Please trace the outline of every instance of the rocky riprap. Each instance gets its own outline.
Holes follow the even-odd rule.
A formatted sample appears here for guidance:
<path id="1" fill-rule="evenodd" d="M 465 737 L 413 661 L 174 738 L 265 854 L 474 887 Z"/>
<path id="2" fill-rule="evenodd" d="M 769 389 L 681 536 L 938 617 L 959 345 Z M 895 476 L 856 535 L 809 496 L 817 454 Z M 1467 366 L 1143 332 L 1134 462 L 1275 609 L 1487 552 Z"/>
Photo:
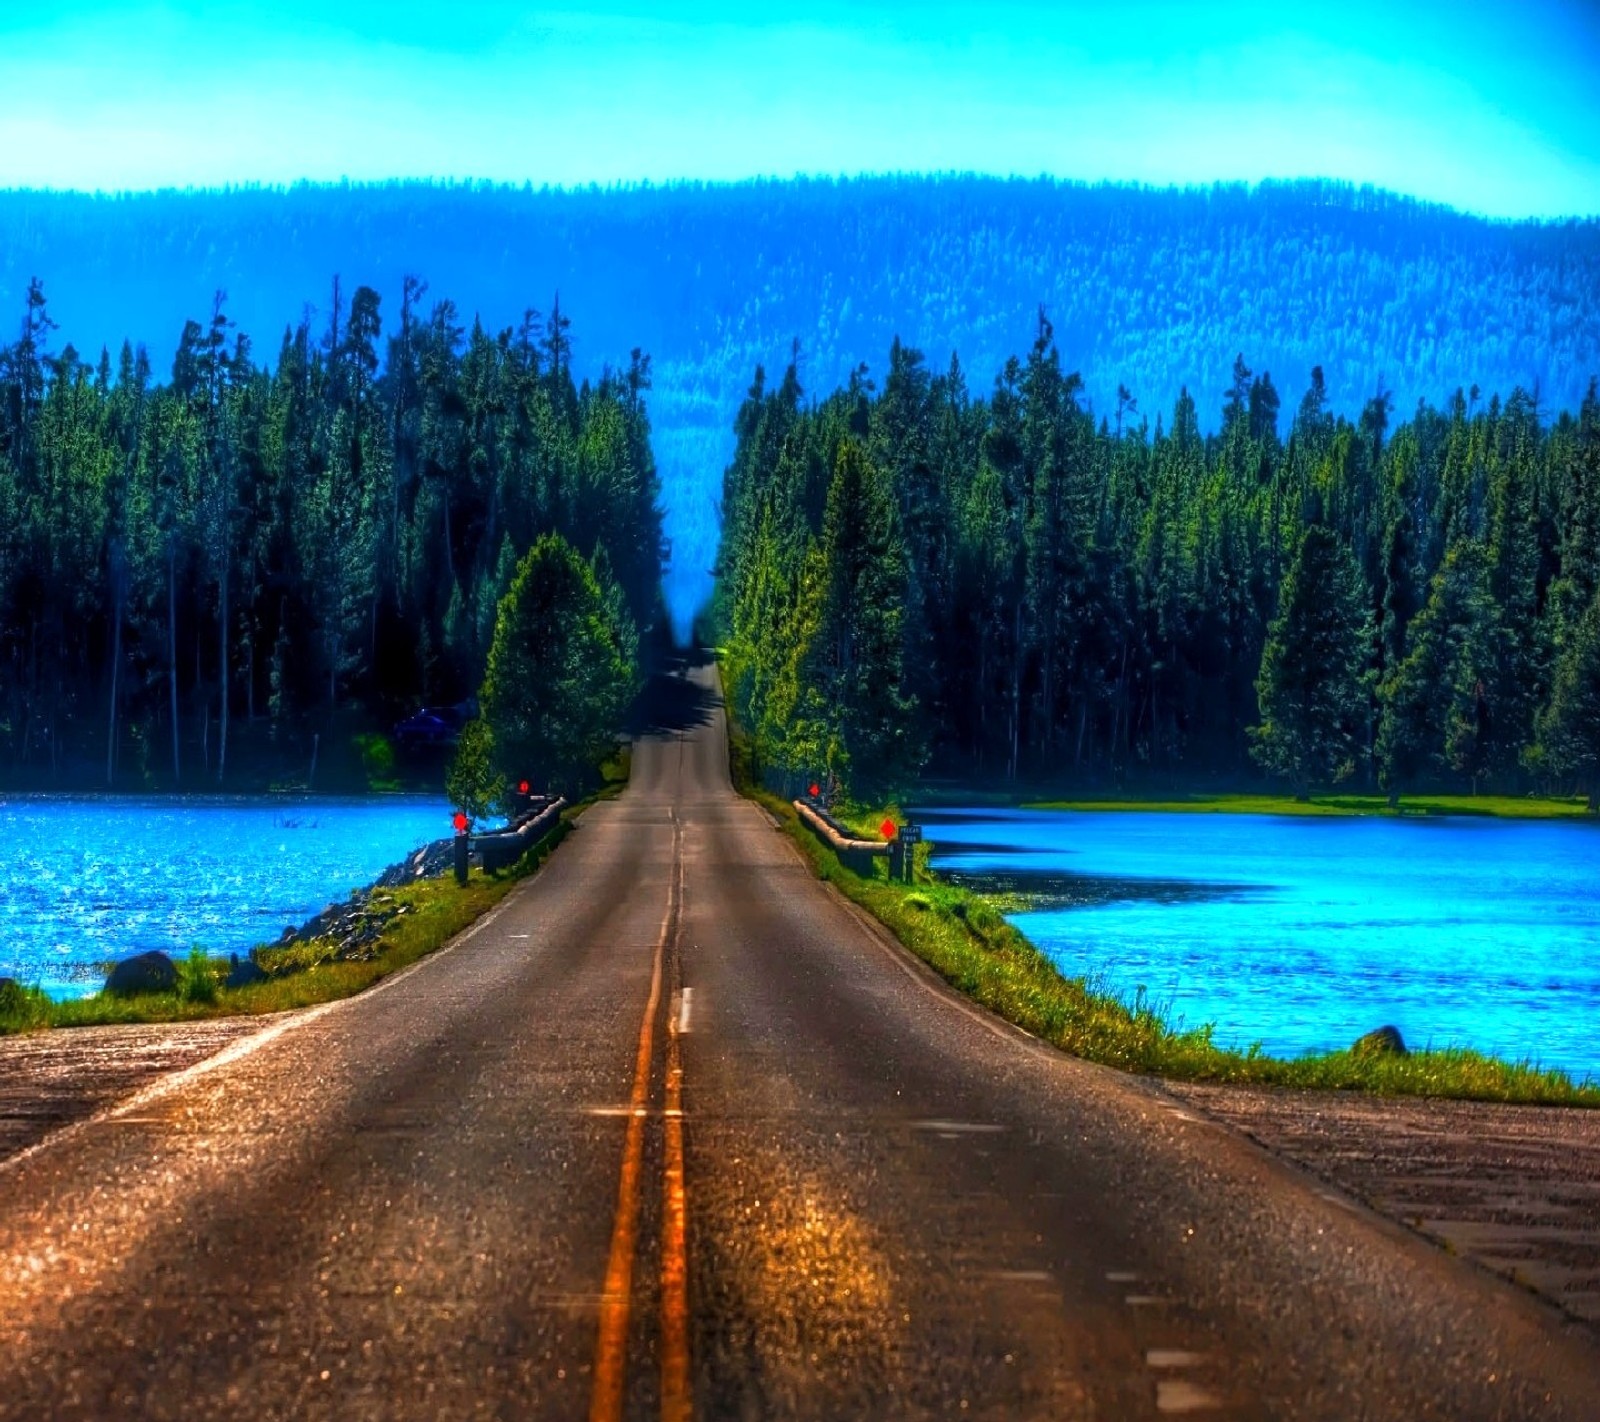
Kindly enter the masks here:
<path id="1" fill-rule="evenodd" d="M 354 891 L 345 901 L 330 905 L 299 926 L 287 925 L 277 941 L 263 949 L 253 949 L 247 960 L 233 959 L 227 985 L 234 988 L 265 977 L 302 970 L 316 962 L 357 962 L 373 960 L 381 953 L 383 933 L 394 920 L 413 911 L 412 906 L 398 902 L 386 891 L 453 871 L 455 839 L 447 837 L 424 844 L 401 861 L 386 868 L 369 888 Z M 513 833 L 561 801 L 538 796 L 507 830 Z M 313 943 L 325 951 L 311 951 Z M 303 953 L 288 952 L 303 947 Z"/>
<path id="2" fill-rule="evenodd" d="M 398 902 L 381 886 L 354 892 L 345 902 L 331 905 L 298 928 L 286 927 L 282 936 L 269 952 L 317 942 L 327 944 L 329 949 L 322 960 L 357 962 L 372 960 L 379 955 L 383 932 L 396 918 L 414 912 L 412 906 Z"/>
<path id="3" fill-rule="evenodd" d="M 450 872 L 454 861 L 454 839 L 444 838 L 427 843 L 381 873 L 370 887 L 353 892 L 344 902 L 332 904 L 299 926 L 288 925 L 268 953 L 323 941 L 331 946 L 323 961 L 369 961 L 378 955 L 383 931 L 395 919 L 414 910 L 398 902 L 385 891 Z M 292 971 L 306 964 L 284 963 L 277 971 Z M 253 950 L 250 961 L 259 963 L 259 950 Z"/>
<path id="4" fill-rule="evenodd" d="M 421 847 L 396 864 L 389 866 L 374 882 L 373 888 L 378 889 L 399 887 L 420 879 L 436 877 L 450 871 L 453 867 L 454 839 L 448 837 L 433 841 Z"/>

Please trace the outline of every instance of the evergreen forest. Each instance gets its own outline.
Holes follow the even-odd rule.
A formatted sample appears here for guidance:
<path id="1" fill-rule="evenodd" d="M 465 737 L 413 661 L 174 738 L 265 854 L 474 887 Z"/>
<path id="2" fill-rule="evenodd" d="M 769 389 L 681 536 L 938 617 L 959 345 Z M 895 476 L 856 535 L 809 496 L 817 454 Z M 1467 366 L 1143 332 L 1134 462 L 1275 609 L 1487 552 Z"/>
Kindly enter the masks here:
<path id="1" fill-rule="evenodd" d="M 810 390 L 830 390 L 898 335 L 942 368 L 953 350 L 985 381 L 1033 340 L 1036 308 L 1043 303 L 1083 385 L 1080 404 L 1113 415 L 1120 385 L 1148 412 L 1173 411 L 1183 386 L 1196 394 L 1198 431 L 1215 436 L 1237 351 L 1286 392 L 1303 392 L 1320 366 L 1330 415 L 1356 422 L 1377 392 L 1390 391 L 1401 415 L 1472 382 L 1504 396 L 1519 385 L 1544 410 L 1577 409 L 1600 360 L 1600 221 L 1495 222 L 1371 189 L 1318 181 L 1155 190 L 1132 185 L 907 175 L 564 190 L 416 183 L 110 195 L 34 192 L 0 193 L 0 310 L 12 332 L 31 276 L 43 279 L 58 320 L 92 365 L 100 348 L 143 343 L 164 375 L 177 348 L 184 314 L 207 314 L 215 290 L 230 292 L 229 315 L 264 350 L 275 349 L 285 321 L 312 301 L 311 332 L 319 340 L 330 324 L 330 274 L 359 274 L 396 314 L 409 276 L 424 274 L 490 332 L 520 327 L 533 273 L 545 309 L 554 291 L 579 322 L 572 368 L 596 382 L 640 345 L 655 357 L 651 411 L 672 549 L 666 592 L 681 634 L 708 595 L 717 548 L 719 475 L 733 451 L 728 428 L 756 363 L 781 371 L 797 338 L 800 378 Z"/>
<path id="2" fill-rule="evenodd" d="M 975 390 L 958 358 L 938 369 L 897 339 L 880 382 L 863 368 L 821 401 L 807 396 L 794 364 L 773 384 L 759 367 L 736 419 L 736 453 L 725 474 L 715 631 L 725 641 L 730 692 L 767 779 L 791 791 L 815 778 L 855 800 L 895 793 L 928 769 L 962 777 L 1108 788 L 1232 788 L 1271 779 L 1300 795 L 1337 785 L 1388 790 L 1600 791 L 1600 394 L 1591 379 L 1575 410 L 1550 410 L 1526 387 L 1489 395 L 1475 385 L 1405 411 L 1381 388 L 1351 418 L 1334 410 L 1322 368 L 1291 390 L 1237 352 L 1225 386 L 1180 391 L 1170 409 L 1153 410 L 1123 387 L 1096 413 L 1042 309 L 1026 354 L 1006 361 L 988 389 Z"/>
<path id="3" fill-rule="evenodd" d="M 651 360 L 636 348 L 619 367 L 575 380 L 570 322 L 557 303 L 493 332 L 409 277 L 391 313 L 374 287 L 330 285 L 315 326 L 308 315 L 286 327 L 273 359 L 263 360 L 218 291 L 200 318 L 183 322 L 169 370 L 157 372 L 144 346 L 127 342 L 86 359 L 58 329 L 40 281 L 27 287 L 16 341 L 0 347 L 0 772 L 9 784 L 102 784 L 120 788 L 257 788 L 273 783 L 324 785 L 357 750 L 372 780 L 394 769 L 385 731 L 423 703 L 470 706 L 484 678 L 499 605 L 521 561 L 543 535 L 559 534 L 581 560 L 632 678 L 639 637 L 661 621 L 662 516 L 646 406 Z"/>

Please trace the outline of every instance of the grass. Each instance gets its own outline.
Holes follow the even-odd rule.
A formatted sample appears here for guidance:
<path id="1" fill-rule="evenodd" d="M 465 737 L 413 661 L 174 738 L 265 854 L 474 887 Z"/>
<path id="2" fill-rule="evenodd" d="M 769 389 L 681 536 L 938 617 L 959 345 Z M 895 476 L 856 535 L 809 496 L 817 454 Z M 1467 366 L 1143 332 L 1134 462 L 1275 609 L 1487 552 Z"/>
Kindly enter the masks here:
<path id="1" fill-rule="evenodd" d="M 185 1021 L 227 1016 L 268 1014 L 315 1005 L 354 995 L 437 950 L 500 902 L 520 881 L 535 872 L 568 832 L 573 818 L 591 803 L 620 793 L 628 778 L 629 760 L 626 748 L 602 769 L 603 783 L 597 791 L 565 811 L 559 824 L 515 865 L 489 873 L 473 870 L 464 888 L 448 875 L 382 891 L 390 905 L 408 910 L 387 923 L 369 958 L 359 961 L 338 961 L 336 944 L 331 938 L 257 950 L 257 959 L 270 975 L 266 980 L 231 989 L 224 986 L 229 964 L 195 949 L 179 963 L 176 991 L 121 997 L 104 993 L 58 1003 L 36 988 L 0 985 L 0 1034 L 59 1027 Z"/>
<path id="2" fill-rule="evenodd" d="M 926 846 L 919 851 L 916 882 L 909 885 L 854 874 L 801 823 L 789 804 L 751 784 L 747 771 L 750 752 L 741 730 L 729 726 L 736 785 L 779 819 L 820 877 L 881 922 L 912 952 L 955 988 L 1003 1018 L 1072 1055 L 1127 1071 L 1184 1080 L 1257 1086 L 1364 1091 L 1379 1094 L 1600 1108 L 1600 1082 L 1574 1083 L 1567 1075 L 1464 1050 L 1415 1051 L 1406 1056 L 1341 1051 L 1292 1059 L 1272 1058 L 1257 1048 L 1242 1052 L 1217 1046 L 1210 1026 L 1180 1031 L 1161 1007 L 1142 994 L 1126 1002 L 1088 980 L 1066 977 L 983 896 L 938 880 L 926 869 Z M 844 817 L 854 828 L 872 829 L 884 816 L 881 811 Z"/>
<path id="3" fill-rule="evenodd" d="M 266 980 L 232 989 L 222 986 L 229 967 L 225 960 L 210 959 L 198 949 L 180 963 L 177 991 L 124 997 L 102 994 L 54 1003 L 34 989 L 29 994 L 45 1008 L 20 1018 L 0 1010 L 0 1032 L 33 1028 L 178 1021 L 227 1016 L 269 1014 L 349 997 L 438 949 L 499 902 L 523 878 L 535 870 L 566 831 L 566 821 L 516 865 L 488 874 L 474 870 L 463 888 L 450 876 L 420 881 L 387 892 L 394 902 L 411 910 L 387 925 L 370 958 L 359 961 L 337 961 L 334 941 L 321 939 L 283 949 L 260 949 L 257 957 L 270 974 Z"/>
<path id="4" fill-rule="evenodd" d="M 1258 794 L 1193 794 L 1166 798 L 1095 797 L 1024 802 L 1022 808 L 1048 810 L 1207 813 L 1237 813 L 1306 816 L 1354 816 L 1358 815 L 1429 816 L 1456 815 L 1517 819 L 1592 818 L 1583 797 L 1539 797 L 1447 795 L 1405 796 L 1392 808 L 1384 795 L 1337 794 L 1315 795 L 1304 801 L 1289 796 Z"/>

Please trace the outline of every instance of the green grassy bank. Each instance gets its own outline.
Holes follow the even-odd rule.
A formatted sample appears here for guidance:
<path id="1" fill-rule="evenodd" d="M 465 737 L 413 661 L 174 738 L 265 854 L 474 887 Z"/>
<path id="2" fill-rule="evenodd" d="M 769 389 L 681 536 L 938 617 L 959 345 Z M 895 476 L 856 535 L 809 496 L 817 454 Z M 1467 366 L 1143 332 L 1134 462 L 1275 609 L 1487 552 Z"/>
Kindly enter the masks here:
<path id="1" fill-rule="evenodd" d="M 259 949 L 256 958 L 269 975 L 266 980 L 233 989 L 222 986 L 229 964 L 197 952 L 178 963 L 179 977 L 176 992 L 116 996 L 103 992 L 85 998 L 56 1002 L 37 989 L 23 988 L 0 995 L 0 1034 L 72 1026 L 183 1021 L 225 1016 L 265 1014 L 314 1005 L 353 995 L 439 949 L 501 901 L 522 880 L 537 871 L 569 831 L 573 818 L 595 800 L 619 793 L 628 778 L 627 754 L 607 765 L 602 789 L 565 811 L 559 824 L 517 863 L 496 872 L 472 871 L 465 886 L 458 886 L 451 874 L 380 892 L 384 910 L 403 909 L 385 923 L 380 937 L 362 960 L 340 960 L 332 938 Z"/>
<path id="2" fill-rule="evenodd" d="M 1447 795 L 1405 796 L 1393 807 L 1383 795 L 1337 794 L 1315 795 L 1301 801 L 1288 796 L 1261 794 L 1193 794 L 1174 797 L 1131 798 L 1125 797 L 1049 799 L 1038 801 L 1010 801 L 1028 809 L 1089 811 L 1127 811 L 1315 816 L 1385 815 L 1398 817 L 1459 815 L 1514 819 L 1544 819 L 1593 818 L 1583 797 L 1539 797 Z"/>
<path id="3" fill-rule="evenodd" d="M 1384 1094 L 1600 1108 L 1600 1083 L 1576 1084 L 1566 1075 L 1463 1050 L 1419 1051 L 1404 1055 L 1348 1050 L 1289 1060 L 1215 1045 L 1210 1027 L 1178 1031 L 1155 1005 L 1143 1000 L 1129 1004 L 1081 979 L 1068 979 L 983 896 L 938 880 L 926 867 L 926 848 L 920 851 L 915 883 L 908 885 L 854 874 L 801 823 L 790 805 L 751 783 L 749 746 L 737 727 L 729 728 L 733 768 L 737 786 L 776 816 L 820 876 L 890 929 L 903 945 L 966 996 L 1037 1037 L 1082 1058 L 1132 1072 L 1185 1080 L 1260 1086 L 1352 1090 Z M 872 838 L 883 811 L 847 817 L 852 826 Z"/>

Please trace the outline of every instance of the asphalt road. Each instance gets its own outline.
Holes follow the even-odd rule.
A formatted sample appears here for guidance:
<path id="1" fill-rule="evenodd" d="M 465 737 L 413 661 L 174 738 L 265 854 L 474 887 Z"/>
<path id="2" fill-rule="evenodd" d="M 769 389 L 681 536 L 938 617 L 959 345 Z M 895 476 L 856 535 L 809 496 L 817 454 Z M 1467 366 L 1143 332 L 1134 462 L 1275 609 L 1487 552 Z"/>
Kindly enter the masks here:
<path id="1" fill-rule="evenodd" d="M 1062 1057 L 968 1007 L 811 878 L 791 844 L 727 785 L 724 727 L 707 667 L 658 682 L 626 795 L 593 808 L 543 871 L 454 946 L 360 998 L 287 1018 L 0 1165 L 0 1418 L 1101 1418 L 1600 1418 L 1600 1346 L 1594 1332 L 1329 1191 L 1150 1085 Z"/>

